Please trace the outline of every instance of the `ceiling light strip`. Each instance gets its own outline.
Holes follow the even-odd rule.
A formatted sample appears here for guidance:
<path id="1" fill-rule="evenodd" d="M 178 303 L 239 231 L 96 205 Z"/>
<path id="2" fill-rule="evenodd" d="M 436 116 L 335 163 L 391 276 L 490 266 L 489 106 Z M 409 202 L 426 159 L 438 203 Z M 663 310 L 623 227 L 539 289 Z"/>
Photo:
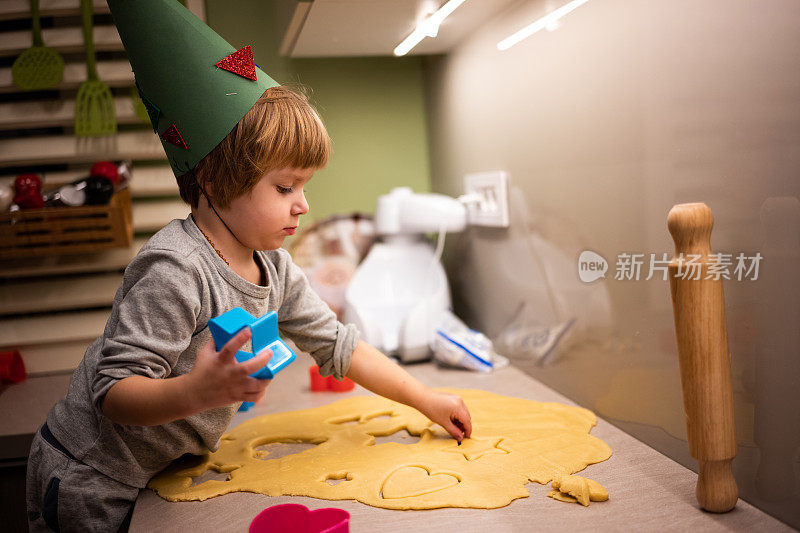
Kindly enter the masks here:
<path id="1" fill-rule="evenodd" d="M 405 55 L 427 36 L 432 38 L 437 36 L 440 24 L 457 8 L 466 0 L 449 0 L 447 3 L 417 26 L 408 37 L 401 42 L 394 50 L 394 55 L 399 56 Z"/>
<path id="2" fill-rule="evenodd" d="M 496 47 L 500 50 L 506 50 L 519 42 L 552 24 L 559 19 L 587 2 L 589 0 L 572 0 L 563 6 L 543 17 L 539 19 L 498 43 Z"/>

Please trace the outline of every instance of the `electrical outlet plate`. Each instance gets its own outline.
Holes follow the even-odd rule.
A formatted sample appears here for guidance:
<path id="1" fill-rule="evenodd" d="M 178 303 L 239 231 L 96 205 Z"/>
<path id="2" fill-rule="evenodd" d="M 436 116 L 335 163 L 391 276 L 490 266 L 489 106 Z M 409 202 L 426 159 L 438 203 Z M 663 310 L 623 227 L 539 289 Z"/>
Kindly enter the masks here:
<path id="1" fill-rule="evenodd" d="M 475 194 L 480 199 L 467 205 L 467 223 L 473 225 L 491 227 L 509 227 L 508 178 L 505 171 L 493 171 L 465 175 L 464 181 L 465 195 Z"/>

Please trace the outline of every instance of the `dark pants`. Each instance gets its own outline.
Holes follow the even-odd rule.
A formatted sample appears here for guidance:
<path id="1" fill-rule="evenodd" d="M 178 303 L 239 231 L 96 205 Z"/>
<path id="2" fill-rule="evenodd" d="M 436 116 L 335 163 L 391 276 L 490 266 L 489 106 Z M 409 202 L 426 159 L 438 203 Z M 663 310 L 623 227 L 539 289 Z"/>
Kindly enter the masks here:
<path id="1" fill-rule="evenodd" d="M 54 438 L 45 425 L 34 437 L 28 459 L 26 499 L 30 531 L 92 532 L 127 531 L 135 502 L 140 489 L 116 481 L 77 460 Z"/>

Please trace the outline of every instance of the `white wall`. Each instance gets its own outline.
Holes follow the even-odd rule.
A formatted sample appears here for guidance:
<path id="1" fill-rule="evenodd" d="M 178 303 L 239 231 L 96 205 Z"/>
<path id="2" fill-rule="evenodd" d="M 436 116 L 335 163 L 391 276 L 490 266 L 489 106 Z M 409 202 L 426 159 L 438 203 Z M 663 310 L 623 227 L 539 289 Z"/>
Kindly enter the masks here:
<path id="1" fill-rule="evenodd" d="M 593 409 L 607 404 L 636 371 L 638 387 L 627 391 L 629 400 L 646 405 L 681 405 L 670 299 L 666 281 L 614 281 L 614 262 L 620 252 L 672 253 L 673 245 L 666 227 L 666 214 L 675 203 L 705 201 L 716 215 L 711 244 L 716 251 L 752 254 L 762 249 L 761 206 L 768 197 L 800 195 L 800 3 L 796 0 L 592 0 L 562 19 L 559 30 L 538 33 L 506 51 L 498 51 L 495 43 L 563 3 L 525 0 L 495 18 L 449 55 L 428 62 L 428 100 L 433 190 L 454 195 L 461 194 L 464 173 L 504 168 L 515 186 L 512 229 L 506 231 L 471 230 L 450 242 L 447 255 L 457 309 L 471 324 L 494 336 L 506 326 L 522 299 L 536 300 L 542 281 L 539 265 L 519 244 L 533 232 L 561 248 L 575 266 L 580 249 L 592 249 L 608 259 L 612 267 L 603 285 L 612 299 L 615 333 L 604 343 L 568 353 L 548 368 L 529 368 L 534 375 Z M 756 454 L 753 413 L 759 411 L 754 376 L 759 364 L 756 308 L 771 296 L 757 292 L 755 283 L 730 281 L 725 285 L 741 455 Z M 683 428 L 683 415 L 679 407 L 639 412 L 600 412 L 606 416 L 661 428 Z M 639 437 L 690 465 L 682 434 L 664 438 L 643 433 Z M 740 460 L 737 475 L 751 480 L 758 461 Z M 565 318 L 541 305 L 532 313 L 542 322 Z M 790 344 L 783 358 L 800 358 L 799 347 Z M 781 280 L 796 295 L 797 278 Z M 752 487 L 744 483 L 743 494 L 754 494 Z M 800 523 L 798 512 L 786 519 Z M 664 402 L 653 391 L 662 389 Z"/>
<path id="2" fill-rule="evenodd" d="M 451 54 L 429 65 L 429 96 L 433 189 L 450 194 L 460 193 L 464 173 L 504 168 L 521 190 L 531 215 L 552 222 L 557 215 L 584 244 L 613 260 L 620 251 L 672 252 L 672 242 L 666 230 L 666 215 L 672 204 L 703 200 L 713 209 L 717 223 L 711 244 L 718 250 L 751 252 L 759 246 L 758 209 L 765 198 L 800 193 L 800 3 L 795 0 L 667 1 L 592 0 L 564 18 L 557 32 L 541 32 L 502 53 L 495 43 L 547 12 L 546 1 L 522 1 L 496 18 Z M 643 292 L 642 284 L 608 284 L 618 312 L 640 305 L 658 308 L 668 304 L 659 285 Z"/>

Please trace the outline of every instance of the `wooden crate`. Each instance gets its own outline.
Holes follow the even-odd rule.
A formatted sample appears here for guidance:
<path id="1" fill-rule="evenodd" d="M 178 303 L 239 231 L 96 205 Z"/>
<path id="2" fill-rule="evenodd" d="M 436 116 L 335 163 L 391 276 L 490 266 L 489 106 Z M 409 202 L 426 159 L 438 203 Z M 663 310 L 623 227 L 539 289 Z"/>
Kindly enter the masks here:
<path id="1" fill-rule="evenodd" d="M 0 214 L 0 259 L 53 255 L 88 253 L 110 248 L 127 247 L 131 245 L 133 237 L 133 228 L 131 210 L 131 197 L 129 189 L 123 189 L 114 194 L 110 204 L 99 206 L 65 207 L 48 207 L 41 209 L 15 211 Z"/>

